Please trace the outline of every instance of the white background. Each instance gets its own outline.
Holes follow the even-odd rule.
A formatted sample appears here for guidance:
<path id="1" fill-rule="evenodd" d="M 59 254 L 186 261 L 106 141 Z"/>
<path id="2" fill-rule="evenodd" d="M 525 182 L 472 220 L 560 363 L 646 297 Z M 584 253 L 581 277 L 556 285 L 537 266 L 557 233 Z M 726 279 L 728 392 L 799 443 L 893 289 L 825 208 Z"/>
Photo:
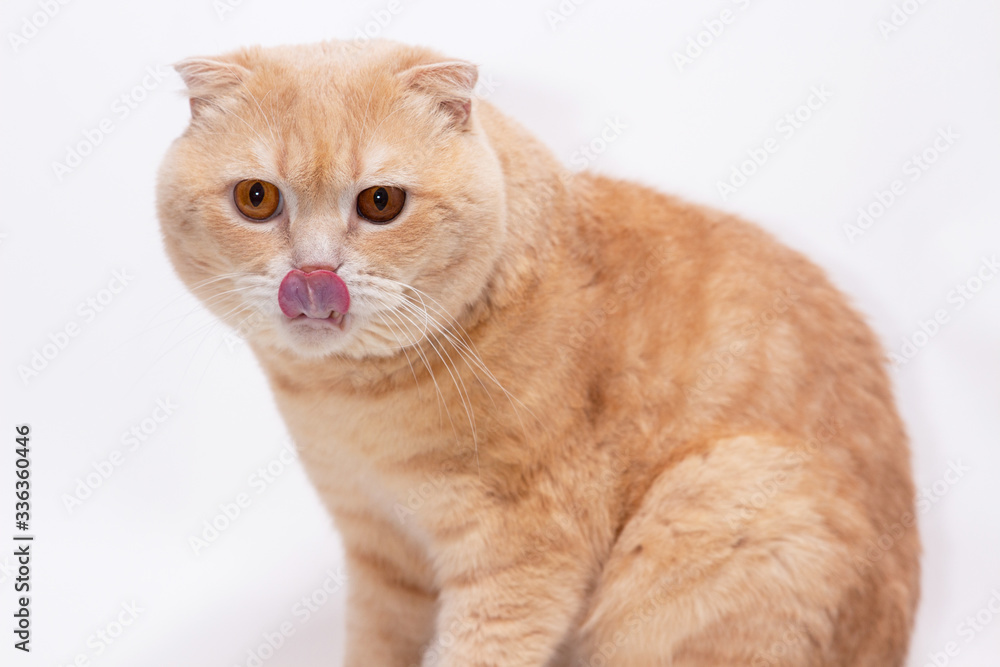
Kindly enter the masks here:
<path id="1" fill-rule="evenodd" d="M 567 164 L 615 118 L 626 126 L 589 167 L 659 187 L 753 219 L 821 264 L 867 316 L 891 352 L 916 336 L 919 352 L 893 373 L 902 413 L 912 434 L 916 480 L 936 496 L 919 518 L 925 547 L 923 597 L 909 664 L 997 665 L 1000 658 L 1000 619 L 987 608 L 994 591 L 1000 591 L 1000 279 L 976 284 L 982 260 L 1000 254 L 996 199 L 1000 150 L 999 6 L 985 0 L 907 0 L 913 15 L 888 36 L 878 26 L 893 14 L 892 0 L 689 2 L 563 0 L 564 20 L 553 23 L 559 2 L 401 0 L 390 15 L 388 2 L 277 2 L 246 0 L 222 14 L 212 0 L 55 2 L 10 0 L 4 3 L 0 50 L 3 213 L 0 217 L 0 391 L 0 617 L 0 664 L 21 665 L 245 665 L 264 635 L 288 621 L 295 632 L 264 665 L 336 666 L 343 643 L 343 588 L 304 619 L 293 610 L 298 600 L 317 591 L 341 560 L 338 540 L 298 465 L 285 466 L 259 494 L 249 478 L 279 455 L 285 431 L 253 357 L 186 296 L 163 254 L 154 212 L 154 178 L 163 151 L 185 126 L 188 110 L 169 62 L 239 47 L 353 37 L 358 29 L 428 46 L 481 64 L 485 95 L 540 136 Z M 28 657 L 10 648 L 14 424 L 28 422 L 33 431 L 33 651 Z M 188 539 L 242 492 L 252 503 L 214 542 L 195 556 Z M 779 147 L 736 193 L 723 200 L 716 185 L 771 136 Z M 862 235 L 849 240 L 844 228 L 898 178 L 906 189 Z M 124 447 L 121 434 L 151 416 L 159 398 L 179 405 L 135 452 Z M 80 329 L 37 375 L 23 380 L 18 369 L 71 322 Z M 825 86 L 831 97 L 789 138 L 775 124 L 806 101 L 813 86 Z M 70 511 L 64 501 L 116 449 L 124 459 L 87 499 Z M 948 127 L 958 137 L 915 182 L 903 169 Z M 53 167 L 108 118 L 112 129 L 74 169 L 58 178 Z M 682 68 L 674 58 L 726 8 L 734 19 Z M 143 611 L 109 646 L 95 638 L 132 602 Z M 116 269 L 132 277 L 120 294 L 103 293 Z M 78 307 L 85 299 L 114 297 L 91 319 Z M 938 309 L 948 318 L 929 338 L 918 333 Z M 970 281 L 981 290 L 959 308 L 956 287 Z M 59 9 L 34 32 L 29 24 L 47 2 Z M 959 625 L 985 608 L 981 630 Z M 945 481 L 950 464 L 968 470 Z M 136 106 L 123 114 L 122 94 Z M 31 37 L 15 46 L 11 33 Z"/>

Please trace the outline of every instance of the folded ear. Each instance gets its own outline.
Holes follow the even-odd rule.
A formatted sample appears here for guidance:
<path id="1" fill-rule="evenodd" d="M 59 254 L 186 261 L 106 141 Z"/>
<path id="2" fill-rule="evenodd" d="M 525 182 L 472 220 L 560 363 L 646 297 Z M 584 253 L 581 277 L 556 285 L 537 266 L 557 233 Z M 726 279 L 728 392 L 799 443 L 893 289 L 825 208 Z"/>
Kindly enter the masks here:
<path id="1" fill-rule="evenodd" d="M 249 70 L 237 64 L 209 58 L 189 58 L 174 64 L 174 68 L 179 74 L 187 87 L 190 103 L 192 118 L 197 118 L 208 106 L 212 106 L 220 98 L 232 93 L 249 75 Z"/>
<path id="2" fill-rule="evenodd" d="M 450 61 L 413 67 L 400 73 L 398 77 L 409 87 L 427 94 L 437 101 L 441 109 L 447 113 L 455 127 L 466 127 L 470 116 L 472 95 L 478 76 L 478 69 L 476 65 L 463 61 Z"/>

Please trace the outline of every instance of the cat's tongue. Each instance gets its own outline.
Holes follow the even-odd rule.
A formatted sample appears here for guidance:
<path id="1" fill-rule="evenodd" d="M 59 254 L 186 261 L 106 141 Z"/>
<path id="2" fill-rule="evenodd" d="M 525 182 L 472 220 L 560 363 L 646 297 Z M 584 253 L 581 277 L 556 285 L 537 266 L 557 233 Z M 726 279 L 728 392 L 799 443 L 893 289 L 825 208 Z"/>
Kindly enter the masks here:
<path id="1" fill-rule="evenodd" d="M 332 315 L 346 313 L 350 303 L 349 291 L 345 283 L 336 273 L 326 270 L 316 270 L 308 273 L 295 269 L 287 274 L 280 284 L 278 295 L 279 306 L 286 317 L 293 318 L 303 315 L 310 318 L 325 319 Z"/>

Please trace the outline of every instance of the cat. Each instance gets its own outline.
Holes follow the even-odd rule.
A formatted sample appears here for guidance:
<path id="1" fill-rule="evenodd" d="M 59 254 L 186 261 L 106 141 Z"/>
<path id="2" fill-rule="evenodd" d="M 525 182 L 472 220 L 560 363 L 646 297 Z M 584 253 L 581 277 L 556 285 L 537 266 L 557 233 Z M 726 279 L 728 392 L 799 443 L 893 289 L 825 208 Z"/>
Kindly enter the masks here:
<path id="1" fill-rule="evenodd" d="M 837 665 L 890 667 L 904 664 L 919 593 L 919 547 L 907 438 L 896 410 L 880 344 L 819 268 L 751 223 L 632 183 L 565 168 L 542 143 L 475 93 L 477 66 L 426 49 L 377 40 L 241 50 L 177 63 L 190 100 L 190 124 L 169 149 L 158 176 L 157 207 L 167 253 L 182 280 L 218 318 L 246 333 L 308 473 L 343 539 L 349 577 L 347 667 Z"/>

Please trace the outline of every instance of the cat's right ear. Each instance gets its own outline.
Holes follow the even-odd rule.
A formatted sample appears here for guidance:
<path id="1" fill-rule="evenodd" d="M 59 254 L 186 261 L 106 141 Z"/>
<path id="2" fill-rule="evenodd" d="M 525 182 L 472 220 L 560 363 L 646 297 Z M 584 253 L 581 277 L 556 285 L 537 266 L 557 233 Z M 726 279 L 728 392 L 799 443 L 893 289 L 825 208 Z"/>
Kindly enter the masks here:
<path id="1" fill-rule="evenodd" d="M 196 119 L 209 107 L 215 105 L 220 98 L 231 93 L 235 89 L 240 86 L 249 75 L 249 70 L 237 64 L 209 58 L 189 58 L 172 65 L 187 86 L 192 119 Z"/>
<path id="2" fill-rule="evenodd" d="M 463 128 L 467 125 L 471 112 L 473 92 L 478 76 L 478 68 L 474 64 L 463 61 L 448 61 L 412 67 L 398 75 L 405 85 L 430 96 L 437 101 L 440 109 L 445 112 L 455 127 Z"/>

